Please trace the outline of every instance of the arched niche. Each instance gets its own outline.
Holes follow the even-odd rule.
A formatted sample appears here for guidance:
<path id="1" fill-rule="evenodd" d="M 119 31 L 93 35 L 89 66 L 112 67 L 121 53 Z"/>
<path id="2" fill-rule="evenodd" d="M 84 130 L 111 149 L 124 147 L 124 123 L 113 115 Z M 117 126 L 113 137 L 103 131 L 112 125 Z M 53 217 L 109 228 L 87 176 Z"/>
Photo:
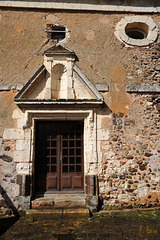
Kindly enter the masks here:
<path id="1" fill-rule="evenodd" d="M 65 89 L 66 84 L 65 83 L 66 79 L 65 75 L 66 69 L 64 65 L 59 63 L 60 64 L 57 64 L 52 67 L 51 74 L 51 99 L 58 99 L 65 98 L 65 94 L 66 88 Z"/>

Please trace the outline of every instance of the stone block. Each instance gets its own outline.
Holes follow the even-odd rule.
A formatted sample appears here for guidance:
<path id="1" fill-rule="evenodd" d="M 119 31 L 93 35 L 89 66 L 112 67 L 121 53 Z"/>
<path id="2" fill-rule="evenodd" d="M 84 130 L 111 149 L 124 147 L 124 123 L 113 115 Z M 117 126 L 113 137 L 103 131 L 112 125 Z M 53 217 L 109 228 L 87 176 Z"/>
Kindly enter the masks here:
<path id="1" fill-rule="evenodd" d="M 156 176 L 151 176 L 151 180 L 152 180 L 157 183 L 160 182 L 160 178 Z"/>
<path id="2" fill-rule="evenodd" d="M 74 208 L 85 207 L 85 202 L 84 197 L 82 200 L 77 194 L 77 198 L 73 198 L 75 199 L 67 197 L 64 199 L 60 197 L 56 197 L 55 200 L 54 205 L 55 203 L 54 207 L 57 208 Z"/>
<path id="3" fill-rule="evenodd" d="M 150 17 L 148 17 L 148 20 L 147 18 L 146 23 L 149 27 L 152 32 L 156 27 L 158 33 L 158 28 L 157 27 L 153 21 L 154 20 Z"/>
<path id="4" fill-rule="evenodd" d="M 98 91 L 103 92 L 108 92 L 109 90 L 109 86 L 106 84 L 96 84 L 96 87 Z"/>
<path id="5" fill-rule="evenodd" d="M 86 207 L 88 207 L 91 212 L 97 212 L 98 206 L 98 196 L 92 196 L 88 195 L 90 196 L 86 196 Z"/>
<path id="6" fill-rule="evenodd" d="M 2 138 L 0 138 L 0 149 L 2 145 Z"/>
<path id="7" fill-rule="evenodd" d="M 12 118 L 15 119 L 20 119 L 22 116 L 22 111 L 21 113 L 20 109 L 16 109 L 13 111 Z"/>
<path id="8" fill-rule="evenodd" d="M 30 209 L 30 207 L 31 197 L 29 196 L 19 196 L 18 199 L 18 208 L 20 209 L 24 209 L 25 210 Z"/>
<path id="9" fill-rule="evenodd" d="M 68 88 L 67 91 L 67 99 L 74 99 L 73 88 Z"/>
<path id="10" fill-rule="evenodd" d="M 2 174 L 4 175 L 9 174 L 13 174 L 14 173 L 16 169 L 14 164 L 9 163 L 9 164 L 6 165 L 8 166 L 3 166 L 2 169 Z"/>
<path id="11" fill-rule="evenodd" d="M 95 162 L 94 164 L 90 164 L 89 167 L 88 173 L 91 174 L 95 174 L 96 175 L 97 174 L 98 166 Z"/>
<path id="12" fill-rule="evenodd" d="M 147 83 L 144 83 L 140 85 L 139 84 L 135 85 L 127 85 L 126 87 L 126 91 L 129 92 L 145 92 L 143 93 L 151 92 L 155 92 L 159 93 L 160 91 L 160 86 L 156 85 L 158 84 L 151 85 Z"/>
<path id="13" fill-rule="evenodd" d="M 12 201 L 13 201 L 13 199 L 19 195 L 19 186 L 17 184 L 9 182 L 3 181 L 1 184 L 4 190 L 4 194 L 7 194 Z"/>
<path id="14" fill-rule="evenodd" d="M 32 208 L 33 209 L 50 209 L 54 208 L 55 202 L 54 204 L 54 199 L 38 199 L 34 200 L 31 202 Z"/>
<path id="15" fill-rule="evenodd" d="M 4 91 L 15 90 L 20 90 L 23 86 L 23 84 L 0 84 L 0 91 Z"/>
<path id="16" fill-rule="evenodd" d="M 158 31 L 156 30 L 157 31 L 154 30 L 152 31 L 151 32 L 149 42 L 151 43 L 156 40 Z"/>
<path id="17" fill-rule="evenodd" d="M 16 183 L 19 185 L 22 185 L 22 175 L 17 175 Z"/>
<path id="18" fill-rule="evenodd" d="M 23 127 L 24 125 L 25 127 L 26 121 L 25 119 L 18 119 L 17 122 L 17 127 L 18 129 L 22 129 Z"/>
<path id="19" fill-rule="evenodd" d="M 120 162 L 121 161 L 117 160 L 110 161 L 112 160 L 108 161 L 108 167 L 110 168 L 114 168 L 112 169 L 116 168 L 119 168 L 120 166 Z"/>
<path id="20" fill-rule="evenodd" d="M 98 162 L 102 162 L 103 153 L 102 152 L 98 152 Z"/>
<path id="21" fill-rule="evenodd" d="M 30 149 L 30 141 L 28 140 L 17 140 L 16 143 L 16 150 L 19 151 L 28 151 L 29 153 Z"/>
<path id="22" fill-rule="evenodd" d="M 134 161 L 132 160 L 128 160 L 125 164 L 125 166 L 129 166 L 128 167 L 132 165 L 134 165 Z"/>
<path id="23" fill-rule="evenodd" d="M 111 151 L 108 151 L 104 153 L 105 158 L 111 160 L 109 159 L 113 159 L 115 155 L 115 153 Z"/>
<path id="24" fill-rule="evenodd" d="M 137 191 L 137 197 L 141 198 L 142 197 L 146 197 L 149 191 L 149 187 L 145 186 L 145 184 L 139 184 L 136 193 Z"/>
<path id="25" fill-rule="evenodd" d="M 21 139 L 26 140 L 30 140 L 31 138 L 31 132 L 32 134 L 31 129 L 27 129 L 29 128 L 25 129 L 21 132 Z"/>
<path id="26" fill-rule="evenodd" d="M 17 163 L 16 169 L 17 173 L 21 175 L 22 174 L 24 174 L 29 175 L 29 174 L 31 170 L 30 171 L 31 167 L 30 165 L 32 164 L 26 163 Z"/>
<path id="27" fill-rule="evenodd" d="M 156 147 L 159 148 L 160 148 L 160 141 L 156 141 Z"/>
<path id="28" fill-rule="evenodd" d="M 16 139 L 20 139 L 21 137 L 21 130 L 17 129 L 5 129 L 3 135 L 3 139 L 9 139 L 7 140 Z"/>
<path id="29" fill-rule="evenodd" d="M 104 141 L 109 140 L 109 131 L 107 130 L 102 129 L 98 129 L 97 132 L 97 140 L 99 141 L 106 140 Z"/>
<path id="30" fill-rule="evenodd" d="M 88 153 L 91 152 L 96 152 L 96 142 L 90 141 L 88 141 L 87 151 Z"/>
<path id="31" fill-rule="evenodd" d="M 14 162 L 18 162 L 16 163 L 21 162 L 29 162 L 30 160 L 30 151 L 15 151 L 14 154 Z"/>

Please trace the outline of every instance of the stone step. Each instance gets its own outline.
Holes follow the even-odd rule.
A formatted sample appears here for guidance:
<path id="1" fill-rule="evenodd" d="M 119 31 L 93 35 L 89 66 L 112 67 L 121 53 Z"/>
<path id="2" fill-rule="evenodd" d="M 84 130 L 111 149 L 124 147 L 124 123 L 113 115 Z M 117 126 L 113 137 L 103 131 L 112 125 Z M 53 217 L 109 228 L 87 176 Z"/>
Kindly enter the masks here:
<path id="1" fill-rule="evenodd" d="M 56 208 L 58 209 L 31 209 L 26 212 L 27 215 L 36 214 L 58 214 L 62 215 L 69 214 L 76 214 L 89 215 L 89 209 L 85 208 L 80 208 L 66 209 L 58 208 L 60 209 Z"/>
<path id="2" fill-rule="evenodd" d="M 31 205 L 32 209 L 44 209 L 42 208 L 46 209 L 48 208 L 50 209 L 54 208 L 55 203 L 54 205 L 54 199 L 47 199 L 43 198 L 39 198 L 34 200 L 31 202 Z"/>
<path id="3" fill-rule="evenodd" d="M 68 208 L 84 208 L 86 205 L 84 194 L 83 196 L 71 195 L 53 195 L 55 196 L 37 198 L 31 202 L 32 208 L 33 209 L 45 209 Z"/>

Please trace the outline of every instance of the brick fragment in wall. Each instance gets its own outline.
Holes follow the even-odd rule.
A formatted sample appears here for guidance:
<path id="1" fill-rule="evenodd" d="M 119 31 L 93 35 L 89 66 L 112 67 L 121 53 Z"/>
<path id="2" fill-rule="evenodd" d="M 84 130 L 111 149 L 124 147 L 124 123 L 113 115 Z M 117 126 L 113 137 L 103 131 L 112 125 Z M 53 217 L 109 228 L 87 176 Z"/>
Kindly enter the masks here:
<path id="1" fill-rule="evenodd" d="M 85 182 L 86 194 L 95 195 L 97 195 L 98 189 L 98 180 L 97 176 L 93 175 L 86 175 L 85 178 Z"/>
<path id="2" fill-rule="evenodd" d="M 17 175 L 16 183 L 19 185 L 20 192 L 20 196 L 26 196 L 30 195 L 30 181 L 31 177 L 28 175 Z"/>
<path id="3" fill-rule="evenodd" d="M 21 175 L 17 175 L 16 183 L 19 185 L 22 185 L 22 176 Z"/>

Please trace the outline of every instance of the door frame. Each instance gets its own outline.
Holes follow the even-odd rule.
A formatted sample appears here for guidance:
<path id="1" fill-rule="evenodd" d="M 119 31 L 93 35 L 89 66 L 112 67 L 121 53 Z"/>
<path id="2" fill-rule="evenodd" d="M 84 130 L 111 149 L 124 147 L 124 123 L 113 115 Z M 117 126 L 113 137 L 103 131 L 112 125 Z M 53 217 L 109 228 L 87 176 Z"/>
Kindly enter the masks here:
<path id="1" fill-rule="evenodd" d="M 33 196 L 34 198 L 35 192 L 35 136 L 36 132 L 35 131 L 35 127 L 36 121 L 40 120 L 57 121 L 59 120 L 84 121 L 84 150 L 83 154 L 84 158 L 84 179 L 86 175 L 97 175 L 98 171 L 98 168 L 101 168 L 101 163 L 98 163 L 98 154 L 97 147 L 98 149 L 97 134 L 97 112 L 96 108 L 89 109 L 89 110 L 85 108 L 80 108 L 82 109 L 68 109 L 64 110 L 60 109 L 46 110 L 43 109 L 39 110 L 26 110 L 25 115 L 25 120 L 24 118 L 25 123 L 24 128 L 27 132 L 29 129 L 30 148 L 29 172 L 32 177 L 31 184 L 31 196 Z M 85 178 L 84 181 L 84 194 L 86 191 L 85 182 Z"/>
<path id="2" fill-rule="evenodd" d="M 56 193 L 73 193 L 77 192 L 81 193 L 84 192 L 84 150 L 83 152 L 84 144 L 84 140 L 83 136 L 84 128 L 84 121 L 80 120 L 64 120 L 59 121 L 55 120 L 36 120 L 35 123 L 36 127 L 35 132 L 35 141 L 39 141 L 42 138 L 38 136 L 42 136 L 43 139 L 44 137 L 43 147 L 45 144 L 46 139 L 47 141 L 47 135 L 51 133 L 51 135 L 55 133 L 56 133 L 56 136 L 55 141 L 57 142 L 56 153 L 56 167 L 57 171 L 55 172 L 46 172 L 45 178 L 44 182 L 45 180 L 46 191 L 44 191 L 45 194 Z M 73 129 L 77 128 L 77 123 L 81 125 L 80 132 L 81 133 L 79 139 L 80 137 L 81 145 L 80 144 L 81 154 L 81 163 L 78 163 L 74 162 L 74 168 L 75 166 L 74 172 L 63 172 L 63 165 L 67 165 L 64 163 L 60 161 L 64 161 L 60 158 L 63 147 L 63 141 L 67 142 L 66 140 L 62 138 L 65 132 L 69 133 L 72 128 L 73 123 L 75 127 Z M 38 177 L 42 177 L 37 173 L 39 172 L 38 163 L 36 160 L 36 156 L 38 157 L 37 159 L 39 159 L 39 150 L 41 151 L 41 149 L 42 145 L 40 145 L 40 149 L 35 149 L 35 167 L 38 171 L 35 170 L 35 176 Z M 51 179 L 55 179 L 57 188 L 51 190 L 47 189 L 49 178 Z M 63 182 L 65 178 L 67 178 L 71 185 L 71 187 L 67 189 L 67 186 L 65 190 L 65 185 L 63 185 Z M 75 186 L 77 177 L 78 178 L 80 179 L 81 187 L 77 185 L 77 187 L 73 187 Z M 47 123 L 50 130 L 48 131 L 47 129 L 47 134 L 41 134 L 46 127 Z M 76 165 L 81 166 L 81 172 L 76 172 Z M 76 138 L 69 138 L 67 141 L 69 143 L 68 140 L 73 142 L 74 140 L 74 144 L 76 139 Z M 76 144 L 75 144 L 71 148 L 72 149 L 78 149 L 80 148 L 76 148 Z M 38 126 L 41 126 L 43 130 L 38 130 Z M 53 126 L 53 129 L 60 129 L 57 131 L 58 130 L 52 131 L 51 129 Z M 38 194 L 38 189 L 36 185 L 35 190 Z M 75 150 L 74 151 L 74 158 L 76 157 L 76 153 Z M 66 154 L 68 155 L 67 159 L 68 158 L 73 156 L 71 155 Z M 51 168 L 50 163 L 48 164 L 49 168 Z M 44 152 L 46 149 L 46 147 L 44 147 Z M 46 155 L 45 154 L 44 159 L 46 159 Z M 69 161 L 68 163 L 68 167 L 70 165 Z M 37 144 L 39 143 L 37 142 L 35 146 L 35 148 Z M 68 144 L 68 150 L 70 147 Z M 52 143 L 50 142 L 49 146 Z M 47 157 L 50 158 L 50 155 Z M 65 145 L 64 148 L 66 149 Z M 49 150 L 50 152 L 50 147 Z M 39 193 L 41 192 L 40 190 Z"/>

